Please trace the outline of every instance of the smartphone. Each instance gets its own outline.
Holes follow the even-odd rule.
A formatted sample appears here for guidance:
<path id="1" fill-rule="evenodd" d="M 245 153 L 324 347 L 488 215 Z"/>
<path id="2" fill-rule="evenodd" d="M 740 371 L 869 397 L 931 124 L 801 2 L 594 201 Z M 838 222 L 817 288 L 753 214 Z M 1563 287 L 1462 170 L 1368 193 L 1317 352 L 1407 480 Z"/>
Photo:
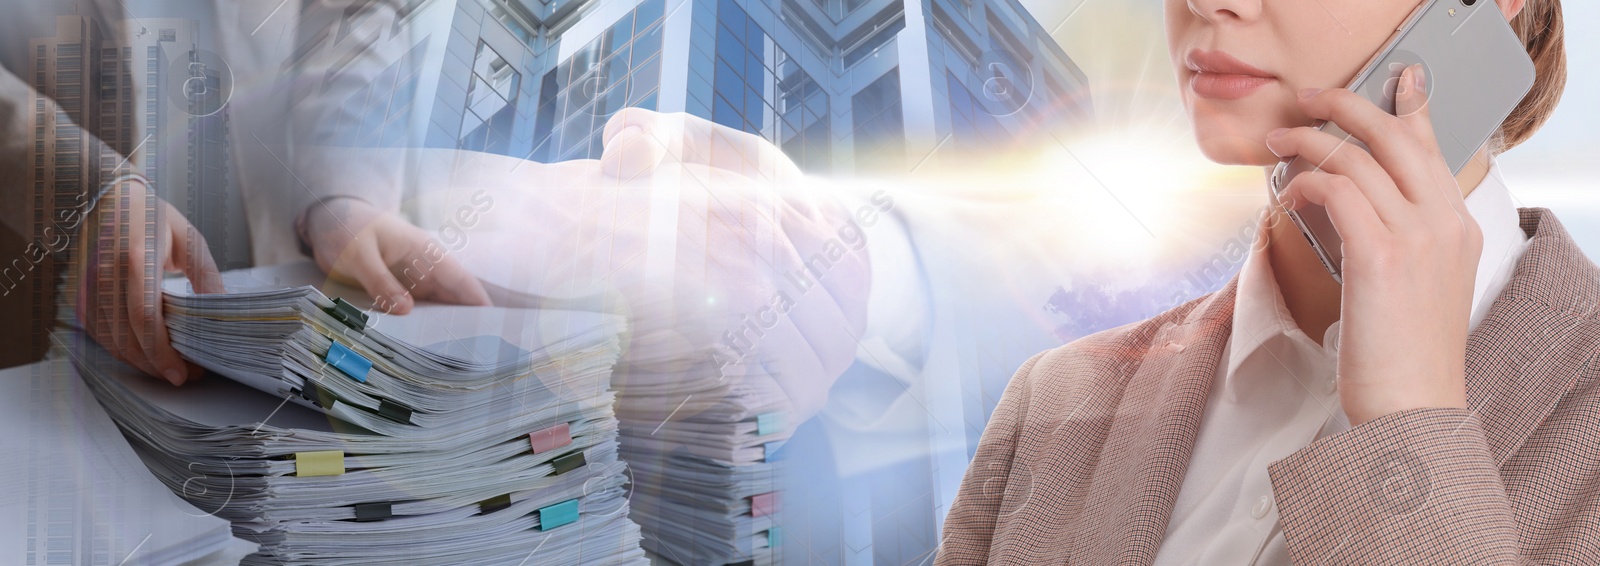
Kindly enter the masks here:
<path id="1" fill-rule="evenodd" d="M 1426 0 L 1411 14 L 1347 87 L 1393 115 L 1396 89 L 1414 87 L 1398 84 L 1402 71 L 1415 63 L 1425 66 L 1428 104 L 1437 141 L 1452 174 L 1458 173 L 1488 140 L 1531 89 L 1536 74 L 1531 59 L 1494 0 Z M 1334 279 L 1342 285 L 1342 242 L 1323 206 L 1308 203 L 1298 211 L 1287 211 Z M 1319 169 L 1314 160 L 1292 157 L 1280 163 L 1269 178 L 1274 197 L 1278 198 L 1297 174 Z M 1333 123 L 1322 121 L 1314 127 L 1345 139 L 1347 143 L 1365 151 L 1368 147 Z"/>

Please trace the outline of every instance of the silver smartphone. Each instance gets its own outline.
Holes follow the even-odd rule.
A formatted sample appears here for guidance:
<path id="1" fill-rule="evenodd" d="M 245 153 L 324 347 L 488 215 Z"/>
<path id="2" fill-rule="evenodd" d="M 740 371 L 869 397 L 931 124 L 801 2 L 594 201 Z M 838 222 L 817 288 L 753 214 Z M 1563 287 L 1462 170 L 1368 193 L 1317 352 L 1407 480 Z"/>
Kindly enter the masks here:
<path id="1" fill-rule="evenodd" d="M 1411 14 L 1347 87 L 1391 113 L 1395 112 L 1395 94 L 1402 70 L 1420 62 L 1426 70 L 1428 105 L 1439 146 L 1452 174 L 1458 173 L 1488 140 L 1531 89 L 1535 76 L 1533 63 L 1494 0 L 1426 0 Z M 1308 240 L 1334 279 L 1342 284 L 1342 242 L 1324 207 L 1310 203 L 1288 215 Z M 1279 164 L 1269 179 L 1274 196 L 1278 198 L 1297 174 L 1319 168 L 1313 160 L 1293 157 Z M 1366 146 L 1334 124 L 1323 121 L 1315 127 L 1343 139 L 1364 151 Z"/>

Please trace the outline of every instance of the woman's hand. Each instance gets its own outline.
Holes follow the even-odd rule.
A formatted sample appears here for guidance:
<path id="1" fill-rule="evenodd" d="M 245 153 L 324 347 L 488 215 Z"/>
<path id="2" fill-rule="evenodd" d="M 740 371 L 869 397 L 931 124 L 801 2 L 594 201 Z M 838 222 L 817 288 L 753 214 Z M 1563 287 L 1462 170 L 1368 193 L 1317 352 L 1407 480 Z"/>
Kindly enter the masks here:
<path id="1" fill-rule="evenodd" d="M 1279 157 L 1298 156 L 1321 164 L 1320 170 L 1297 175 L 1280 199 L 1293 210 L 1309 202 L 1324 206 L 1343 241 L 1343 277 L 1338 380 L 1343 407 L 1353 427 L 1394 412 L 1424 408 L 1465 408 L 1464 359 L 1476 270 L 1482 246 L 1481 230 L 1466 208 L 1461 188 L 1446 164 L 1433 133 L 1421 67 L 1417 64 L 1403 72 L 1396 94 L 1396 115 L 1391 115 L 1351 91 L 1308 89 L 1300 94 L 1299 104 L 1309 116 L 1330 121 L 1366 144 L 1370 152 L 1330 134 L 1307 127 L 1273 131 L 1266 143 Z"/>
<path id="2" fill-rule="evenodd" d="M 90 335 L 118 358 L 152 376 L 160 376 L 176 386 L 201 376 L 203 369 L 184 360 L 171 344 L 164 320 L 161 286 L 165 273 L 183 272 L 198 293 L 224 292 L 220 275 L 203 237 L 173 206 L 153 195 L 150 187 L 140 180 L 128 180 L 108 189 L 85 225 L 76 313 Z"/>
<path id="3" fill-rule="evenodd" d="M 314 207 L 306 213 L 307 238 L 317 265 L 335 281 L 364 288 L 373 298 L 377 307 L 389 314 L 407 314 L 418 299 L 465 305 L 489 305 L 490 301 L 481 283 L 426 232 L 395 214 L 382 211 L 362 200 L 351 198 L 338 198 Z"/>

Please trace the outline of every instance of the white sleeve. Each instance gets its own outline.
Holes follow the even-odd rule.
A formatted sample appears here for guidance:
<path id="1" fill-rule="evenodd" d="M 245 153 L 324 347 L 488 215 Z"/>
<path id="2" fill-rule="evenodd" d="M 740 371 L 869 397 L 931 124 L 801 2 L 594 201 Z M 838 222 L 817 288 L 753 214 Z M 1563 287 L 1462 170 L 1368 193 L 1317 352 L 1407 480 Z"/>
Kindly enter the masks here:
<path id="1" fill-rule="evenodd" d="M 864 190 L 847 190 L 841 200 L 851 212 L 866 208 L 880 211 L 872 225 L 862 222 L 871 264 L 871 288 L 868 299 L 868 319 L 858 352 L 858 360 L 896 378 L 907 380 L 921 369 L 928 328 L 932 319 L 931 304 L 925 273 L 902 210 L 895 207 L 893 198 L 898 189 L 875 187 Z M 873 196 L 890 199 L 887 205 L 875 203 Z"/>

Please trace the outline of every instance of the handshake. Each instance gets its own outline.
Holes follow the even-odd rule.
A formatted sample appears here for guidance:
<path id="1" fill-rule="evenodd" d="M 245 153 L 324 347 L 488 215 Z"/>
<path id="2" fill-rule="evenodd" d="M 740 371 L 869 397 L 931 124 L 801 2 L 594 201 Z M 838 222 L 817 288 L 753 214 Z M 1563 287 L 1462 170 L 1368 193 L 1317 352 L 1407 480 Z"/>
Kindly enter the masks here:
<path id="1" fill-rule="evenodd" d="M 422 186 L 442 195 L 440 231 L 426 230 L 381 205 L 358 198 L 327 198 L 306 210 L 298 230 L 318 266 L 333 279 L 365 289 L 384 312 L 406 314 L 419 301 L 488 306 L 491 296 L 482 279 L 545 298 L 601 298 L 604 309 L 627 313 L 632 335 L 623 363 L 634 370 L 668 374 L 692 369 L 662 352 L 709 352 L 705 361 L 724 375 L 768 376 L 788 395 L 798 421 L 819 411 L 833 382 L 853 361 L 865 324 L 872 277 L 865 233 L 894 205 L 886 191 L 866 195 L 804 174 L 778 148 L 762 138 L 686 115 L 626 109 L 613 116 L 604 128 L 601 158 L 544 164 L 472 152 L 425 150 Z M 157 294 L 131 301 L 142 303 L 128 312 L 156 312 L 139 320 L 156 349 L 109 348 L 151 374 L 195 376 L 166 346 Z M 166 268 L 184 270 L 200 291 L 221 291 L 210 263 L 167 261 Z M 174 211 L 168 211 L 160 235 L 185 237 L 192 233 Z M 178 250 L 205 250 L 204 241 L 192 241 Z M 156 243 L 163 253 L 174 246 Z"/>

